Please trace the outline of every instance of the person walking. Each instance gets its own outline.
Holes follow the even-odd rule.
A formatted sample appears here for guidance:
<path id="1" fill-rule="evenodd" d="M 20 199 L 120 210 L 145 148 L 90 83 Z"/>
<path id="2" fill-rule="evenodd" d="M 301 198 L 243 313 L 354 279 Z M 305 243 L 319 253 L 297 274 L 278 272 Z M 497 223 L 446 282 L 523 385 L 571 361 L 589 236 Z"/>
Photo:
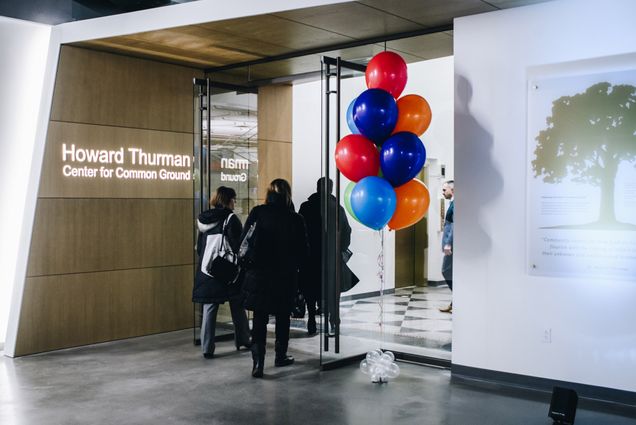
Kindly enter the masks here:
<path id="1" fill-rule="evenodd" d="M 297 285 L 299 268 L 307 261 L 308 249 L 305 227 L 302 217 L 294 211 L 291 199 L 291 187 L 285 179 L 274 179 L 268 187 L 265 204 L 254 207 L 246 220 L 241 251 L 245 245 L 249 246 L 243 261 L 244 272 L 243 289 L 245 297 L 245 307 L 253 312 L 252 347 L 253 366 L 251 375 L 258 378 L 263 377 L 266 343 L 267 326 L 270 314 L 275 316 L 275 367 L 284 367 L 294 363 L 294 358 L 287 353 L 290 329 L 290 314 L 293 308 Z"/>
<path id="2" fill-rule="evenodd" d="M 449 288 L 452 292 L 453 255 L 454 205 L 454 180 L 449 180 L 442 186 L 442 193 L 445 199 L 450 200 L 450 205 L 446 212 L 442 240 L 442 247 L 444 256 L 442 266 L 442 274 Z M 443 308 L 439 308 L 440 312 L 448 313 L 452 313 L 452 300 L 450 306 Z"/>
<path id="3" fill-rule="evenodd" d="M 348 250 L 351 240 L 351 229 L 344 208 L 336 203 L 336 197 L 332 195 L 333 187 L 333 182 L 330 178 L 326 183 L 326 177 L 317 180 L 316 192 L 309 196 L 308 200 L 302 203 L 298 213 L 303 216 L 306 225 L 310 250 L 310 256 L 306 266 L 301 273 L 300 287 L 307 304 L 308 316 L 307 331 L 310 336 L 317 333 L 316 318 L 316 305 L 321 302 L 322 282 L 323 271 L 322 248 L 323 237 L 326 237 L 328 247 L 335 247 L 335 226 L 332 222 L 332 231 L 325 234 L 323 217 L 324 213 L 325 182 L 328 186 L 328 209 L 335 218 L 336 205 L 338 211 L 340 234 L 341 238 L 340 249 L 343 254 Z M 326 295 L 329 315 L 330 333 L 334 332 L 338 320 L 336 311 L 339 307 L 340 293 L 334 294 L 336 288 L 335 281 L 335 259 L 330 255 L 327 260 L 326 266 L 329 291 Z M 353 275 L 341 257 L 341 283 L 343 288 L 349 289 L 352 285 Z"/>
<path id="4" fill-rule="evenodd" d="M 222 238 L 226 239 L 234 254 L 238 252 L 241 239 L 242 225 L 240 220 L 233 212 L 236 196 L 234 189 L 220 185 L 210 203 L 211 208 L 201 213 L 198 218 L 198 235 L 196 247 L 198 258 L 192 301 L 203 304 L 201 331 L 201 346 L 203 355 L 207 360 L 213 357 L 215 349 L 215 334 L 216 322 L 219 306 L 229 300 L 232 319 L 234 326 L 235 345 L 238 351 L 241 346 L 250 347 L 249 326 L 247 316 L 242 304 L 242 294 L 238 285 L 229 285 L 216 279 L 207 272 L 208 264 L 217 256 Z"/>

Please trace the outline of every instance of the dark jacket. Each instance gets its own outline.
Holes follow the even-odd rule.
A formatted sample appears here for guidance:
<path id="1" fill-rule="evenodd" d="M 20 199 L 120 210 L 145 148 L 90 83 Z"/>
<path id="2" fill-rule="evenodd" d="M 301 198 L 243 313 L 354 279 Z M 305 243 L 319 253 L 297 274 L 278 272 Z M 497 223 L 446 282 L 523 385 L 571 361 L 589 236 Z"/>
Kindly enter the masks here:
<path id="1" fill-rule="evenodd" d="M 308 246 L 303 218 L 281 202 L 278 198 L 268 199 L 268 204 L 255 207 L 250 213 L 245 225 L 244 234 L 248 231 L 252 224 L 256 222 L 254 253 L 250 256 L 253 260 L 245 273 L 243 288 L 245 299 L 245 307 L 250 310 L 255 310 L 274 314 L 278 313 L 287 314 L 291 312 L 293 305 L 293 299 L 297 290 L 298 271 L 307 258 L 308 254 Z"/>
<path id="2" fill-rule="evenodd" d="M 446 213 L 443 231 L 442 242 L 442 251 L 448 244 L 453 250 L 454 217 L 454 200 L 452 200 Z M 453 267 L 453 254 L 448 255 L 444 255 L 442 265 L 442 274 L 446 281 L 452 281 Z"/>
<path id="3" fill-rule="evenodd" d="M 199 231 L 196 248 L 198 257 L 192 300 L 199 303 L 222 303 L 226 301 L 231 297 L 240 295 L 240 289 L 233 285 L 229 288 L 225 283 L 217 281 L 212 277 L 202 272 L 202 267 L 208 266 L 202 264 L 203 256 L 205 251 L 207 238 L 209 235 L 220 234 L 224 223 L 226 219 L 232 212 L 231 210 L 222 208 L 213 208 L 200 214 L 198 220 L 198 227 Z M 226 226 L 225 235 L 234 252 L 238 253 L 241 238 L 242 226 L 239 218 L 234 214 L 229 220 Z"/>
<path id="4" fill-rule="evenodd" d="M 308 234 L 310 249 L 310 257 L 301 274 L 300 287 L 306 298 L 320 300 L 322 281 L 322 272 L 323 268 L 322 257 L 323 220 L 324 208 L 321 193 L 317 192 L 311 195 L 308 200 L 302 203 L 299 212 L 304 218 Z M 339 222 L 341 238 L 341 252 L 346 251 L 350 245 L 351 237 L 351 229 L 343 206 L 338 206 Z M 342 287 L 347 289 L 351 287 L 352 273 L 342 261 Z M 334 285 L 335 273 L 335 259 L 330 254 L 326 263 L 330 284 Z M 335 247 L 335 220 L 331 220 L 329 235 L 327 243 L 331 253 Z M 336 197 L 330 194 L 328 207 L 330 216 L 335 218 L 336 204 Z"/>
<path id="5" fill-rule="evenodd" d="M 453 247 L 454 213 L 454 201 L 455 200 L 451 201 L 446 213 L 445 218 L 442 241 L 442 249 L 447 245 Z"/>

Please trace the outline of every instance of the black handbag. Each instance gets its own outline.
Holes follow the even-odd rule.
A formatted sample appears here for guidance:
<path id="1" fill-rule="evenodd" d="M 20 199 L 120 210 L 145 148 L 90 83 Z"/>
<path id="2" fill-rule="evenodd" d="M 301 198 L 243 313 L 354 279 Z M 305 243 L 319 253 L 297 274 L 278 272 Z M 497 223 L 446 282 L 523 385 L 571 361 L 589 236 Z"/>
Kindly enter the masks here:
<path id="1" fill-rule="evenodd" d="M 226 225 L 229 221 L 231 214 L 223 225 L 221 245 L 220 247 L 219 254 L 216 256 L 208 263 L 207 270 L 210 276 L 219 281 L 228 285 L 230 285 L 235 282 L 238 274 L 238 266 L 235 261 L 236 257 L 231 248 L 226 242 L 225 235 Z"/>

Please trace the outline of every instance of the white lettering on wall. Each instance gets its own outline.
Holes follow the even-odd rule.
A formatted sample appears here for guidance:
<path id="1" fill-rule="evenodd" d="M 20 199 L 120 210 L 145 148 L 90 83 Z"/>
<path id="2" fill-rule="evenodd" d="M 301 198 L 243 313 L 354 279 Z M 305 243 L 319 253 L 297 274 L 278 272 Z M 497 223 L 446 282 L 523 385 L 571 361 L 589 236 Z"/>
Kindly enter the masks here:
<path id="1" fill-rule="evenodd" d="M 125 149 L 121 146 L 118 150 L 86 149 L 71 144 L 62 143 L 62 162 L 65 163 L 62 168 L 62 172 L 65 177 L 78 178 L 93 178 L 135 180 L 172 180 L 183 181 L 193 179 L 191 170 L 192 158 L 188 155 L 153 152 L 147 152 L 140 148 L 132 147 Z M 118 164 L 118 167 L 112 168 L 105 166 L 94 168 L 88 165 L 74 166 L 67 162 L 85 164 Z M 130 168 L 125 166 L 127 162 L 136 167 Z M 179 168 L 182 170 L 171 170 L 166 168 Z M 167 167 L 159 169 L 151 169 L 154 167 Z"/>
<path id="2" fill-rule="evenodd" d="M 248 170 L 249 166 L 249 161 L 245 159 L 222 158 L 221 161 L 221 168 L 232 169 Z"/>
<path id="3" fill-rule="evenodd" d="M 221 181 L 234 182 L 245 182 L 247 181 L 248 177 L 247 173 L 233 174 L 229 174 L 221 172 Z"/>
<path id="4" fill-rule="evenodd" d="M 249 170 L 249 162 L 247 159 L 221 158 L 221 169 L 240 170 Z M 220 180 L 224 182 L 246 182 L 248 179 L 248 173 L 244 172 L 235 174 L 221 172 Z"/>
<path id="5" fill-rule="evenodd" d="M 71 144 L 68 148 L 64 142 L 62 145 L 62 158 L 63 162 L 69 161 L 74 162 L 112 163 L 123 164 L 124 162 L 124 151 L 123 147 L 116 151 L 101 150 L 76 148 L 75 144 Z"/>
<path id="6" fill-rule="evenodd" d="M 189 155 L 178 155 L 159 153 L 146 153 L 140 148 L 127 148 L 131 155 L 133 165 L 165 166 L 178 167 L 190 167 L 191 164 Z"/>

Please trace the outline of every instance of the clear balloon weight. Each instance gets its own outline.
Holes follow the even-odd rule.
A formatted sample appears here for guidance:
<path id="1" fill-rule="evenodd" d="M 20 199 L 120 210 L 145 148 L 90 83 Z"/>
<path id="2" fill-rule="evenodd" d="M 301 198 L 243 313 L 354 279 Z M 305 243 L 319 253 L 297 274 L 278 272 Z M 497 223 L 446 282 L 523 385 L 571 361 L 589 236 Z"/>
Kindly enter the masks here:
<path id="1" fill-rule="evenodd" d="M 372 383 L 381 383 L 388 382 L 389 379 L 394 379 L 399 375 L 400 371 L 399 367 L 395 362 L 395 357 L 393 353 L 389 351 L 383 351 L 379 349 L 368 352 L 365 359 L 360 362 L 360 369 L 363 374 L 370 376 Z"/>

